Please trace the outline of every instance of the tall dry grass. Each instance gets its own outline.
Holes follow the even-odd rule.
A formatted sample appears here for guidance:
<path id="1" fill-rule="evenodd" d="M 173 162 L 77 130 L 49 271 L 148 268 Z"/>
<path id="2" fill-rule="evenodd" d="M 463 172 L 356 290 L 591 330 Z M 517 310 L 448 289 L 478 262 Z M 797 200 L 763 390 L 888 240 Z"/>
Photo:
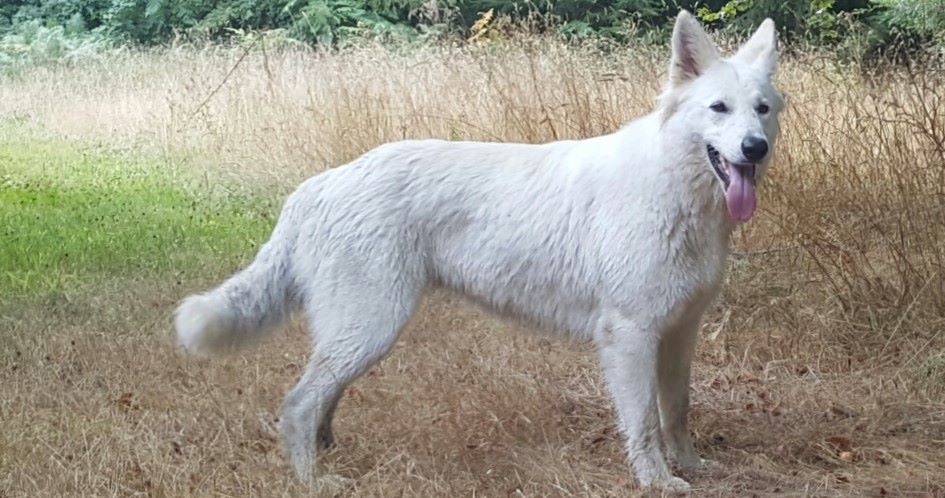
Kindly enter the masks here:
<path id="1" fill-rule="evenodd" d="M 399 49 L 373 45 L 332 52 L 291 51 L 276 53 L 222 49 L 178 49 L 123 54 L 93 61 L 85 67 L 45 67 L 3 84 L 0 95 L 2 115 L 19 116 L 43 129 L 71 136 L 145 146 L 177 158 L 198 159 L 239 175 L 264 176 L 289 186 L 315 172 L 346 161 L 383 142 L 405 138 L 434 137 L 474 140 L 535 141 L 581 137 L 608 132 L 649 107 L 659 86 L 657 76 L 662 68 L 651 52 L 603 54 L 598 51 L 569 47 L 537 39 L 516 46 L 445 46 Z"/>
<path id="2" fill-rule="evenodd" d="M 719 495 L 806 489 L 813 494 L 857 494 L 905 490 L 945 493 L 945 274 L 945 77 L 917 66 L 874 73 L 825 58 L 800 55 L 783 61 L 777 80 L 788 101 L 774 165 L 761 192 L 761 213 L 734 235 L 736 249 L 723 295 L 709 317 L 697 366 L 695 431 L 701 448 L 736 468 L 720 481 Z M 80 66 L 38 68 L 0 83 L 0 115 L 42 132 L 124 147 L 199 169 L 213 180 L 288 191 L 303 178 L 344 162 L 385 141 L 423 137 L 534 142 L 586 137 L 610 131 L 652 108 L 662 83 L 666 54 L 654 49 L 567 45 L 550 39 L 528 38 L 512 42 L 474 46 L 385 47 L 371 44 L 332 52 L 168 49 L 115 55 Z M 458 443 L 473 432 L 456 421 L 448 431 L 433 428 L 442 443 L 416 435 L 401 453 L 387 454 L 362 439 L 390 424 L 414 432 L 411 416 L 439 424 L 429 406 L 412 404 L 386 415 L 362 400 L 369 414 L 348 414 L 365 428 L 355 436 L 363 451 L 343 462 L 370 475 L 360 492 L 365 495 L 420 492 L 443 494 L 525 490 L 533 494 L 607 494 L 621 487 L 595 473 L 588 488 L 580 485 L 587 461 L 555 474 L 555 453 L 525 453 L 535 465 L 507 461 L 488 450 L 489 436 Z M 567 353 L 509 358 L 499 340 L 472 335 L 457 360 L 477 365 L 468 372 L 454 372 L 434 346 L 449 347 L 434 329 L 457 326 L 442 309 L 422 320 L 410 350 L 381 372 L 381 385 L 371 384 L 376 402 L 414 392 L 418 381 L 433 373 L 444 381 L 485 386 L 485 397 L 463 393 L 451 409 L 512 411 L 523 415 L 480 430 L 498 438 L 504 450 L 513 451 L 517 433 L 553 447 L 570 432 L 562 425 L 542 434 L 540 403 L 564 404 L 561 420 L 611 437 L 594 417 L 608 416 L 597 393 L 583 393 L 572 400 L 552 399 L 557 388 L 543 384 L 522 395 L 482 376 L 530 369 L 529 362 L 554 356 L 568 375 L 593 379 L 586 357 Z M 436 454 L 463 447 L 487 449 L 483 458 L 458 471 Z M 468 469 L 486 468 L 490 459 L 511 476 L 493 487 L 477 482 Z M 616 445 L 596 454 L 596 439 L 576 449 L 608 469 L 620 458 Z M 279 389 L 257 386 L 270 394 L 250 405 L 277 404 Z M 219 385 L 240 384 L 203 363 Z M 245 429 L 258 423 L 249 414 L 236 424 Z M 839 458 L 852 444 L 855 464 Z M 400 361 L 419 358 L 425 365 L 402 367 Z M 546 484 L 514 488 L 523 479 Z M 397 484 L 398 471 L 410 476 L 403 487 Z M 250 491 L 231 476 L 232 489 Z M 214 439 L 233 453 L 242 450 Z M 377 462 L 378 450 L 391 460 Z"/>
<path id="3" fill-rule="evenodd" d="M 651 110 L 661 85 L 666 55 L 658 50 L 569 45 L 543 38 L 530 38 L 502 45 L 395 48 L 371 45 L 333 52 L 174 49 L 123 54 L 90 62 L 87 66 L 40 68 L 0 85 L 0 114 L 56 134 L 136 147 L 254 184 L 262 183 L 289 189 L 308 176 L 347 161 L 381 143 L 410 137 L 535 142 L 586 137 L 609 132 L 635 116 Z M 812 293 L 819 307 L 830 307 L 832 316 L 864 328 L 866 338 L 887 337 L 916 322 L 943 316 L 945 308 L 945 85 L 939 72 L 902 68 L 871 75 L 856 67 L 844 67 L 827 59 L 803 56 L 783 62 L 777 81 L 789 100 L 776 163 L 761 204 L 765 215 L 742 231 L 737 240 L 751 258 L 791 258 L 791 292 Z"/>

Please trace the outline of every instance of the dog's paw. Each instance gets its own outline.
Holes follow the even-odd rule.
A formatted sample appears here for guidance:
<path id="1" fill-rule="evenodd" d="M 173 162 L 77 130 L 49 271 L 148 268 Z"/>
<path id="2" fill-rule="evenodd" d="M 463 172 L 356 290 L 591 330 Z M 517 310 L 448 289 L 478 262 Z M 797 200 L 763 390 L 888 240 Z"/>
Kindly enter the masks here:
<path id="1" fill-rule="evenodd" d="M 688 482 L 681 478 L 673 476 L 667 478 L 652 482 L 650 485 L 651 488 L 675 492 L 685 492 L 690 490 L 691 486 Z"/>
<path id="2" fill-rule="evenodd" d="M 326 494 L 331 495 L 342 492 L 353 486 L 355 481 L 352 479 L 334 474 L 325 474 L 315 478 L 312 482 L 311 485 L 312 490 L 320 494 Z"/>

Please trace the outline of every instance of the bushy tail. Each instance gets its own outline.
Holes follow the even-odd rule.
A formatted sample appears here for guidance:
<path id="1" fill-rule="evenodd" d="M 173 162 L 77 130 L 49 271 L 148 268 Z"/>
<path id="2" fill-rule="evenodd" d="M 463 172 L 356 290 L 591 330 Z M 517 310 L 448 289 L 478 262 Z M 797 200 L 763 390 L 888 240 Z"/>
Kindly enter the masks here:
<path id="1" fill-rule="evenodd" d="M 248 267 L 237 273 L 217 288 L 205 293 L 191 295 L 184 299 L 176 310 L 174 322 L 179 342 L 192 353 L 206 354 L 232 351 L 257 342 L 286 319 L 294 304 L 291 294 L 292 279 L 289 254 L 291 245 L 286 228 L 277 226 L 271 239 L 260 250 L 255 259 Z"/>

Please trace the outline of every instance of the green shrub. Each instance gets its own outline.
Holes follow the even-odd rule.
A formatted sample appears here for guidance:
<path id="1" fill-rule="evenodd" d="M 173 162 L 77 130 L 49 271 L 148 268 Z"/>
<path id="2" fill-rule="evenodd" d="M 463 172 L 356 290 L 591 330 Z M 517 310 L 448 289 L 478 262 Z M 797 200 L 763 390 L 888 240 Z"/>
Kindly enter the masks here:
<path id="1" fill-rule="evenodd" d="M 73 63 L 94 57 L 114 47 L 113 43 L 101 33 L 86 31 L 76 18 L 63 25 L 48 26 L 35 19 L 16 24 L 15 28 L 8 31 L 0 37 L 0 71 L 8 73 L 26 66 L 57 62 Z"/>
<path id="2" fill-rule="evenodd" d="M 883 44 L 904 43 L 916 45 L 929 44 L 945 45 L 945 0 L 872 0 L 874 12 L 871 24 L 875 30 L 878 37 Z"/>
<path id="3" fill-rule="evenodd" d="M 893 45 L 915 49 L 932 44 L 945 45 L 945 0 L 576 0 L 512 2 L 493 0 L 236 0 L 7 0 L 0 5 L 0 34 L 5 40 L 0 57 L 8 65 L 22 54 L 23 38 L 48 36 L 51 41 L 38 48 L 40 61 L 59 53 L 58 44 L 66 48 L 61 53 L 73 53 L 69 44 L 90 48 L 104 38 L 115 43 L 158 44 L 181 38 L 192 40 L 224 40 L 256 31 L 281 30 L 282 36 L 313 44 L 333 44 L 348 38 L 414 39 L 450 33 L 466 36 L 469 28 L 483 13 L 490 10 L 509 25 L 540 20 L 536 29 L 551 29 L 571 38 L 607 37 L 621 41 L 642 37 L 649 40 L 665 40 L 672 19 L 681 7 L 695 12 L 715 29 L 743 34 L 767 17 L 773 18 L 787 43 L 798 42 L 836 49 L 839 45 L 847 49 L 880 52 Z M 37 35 L 42 29 L 61 30 Z M 65 40 L 74 36 L 78 41 Z"/>

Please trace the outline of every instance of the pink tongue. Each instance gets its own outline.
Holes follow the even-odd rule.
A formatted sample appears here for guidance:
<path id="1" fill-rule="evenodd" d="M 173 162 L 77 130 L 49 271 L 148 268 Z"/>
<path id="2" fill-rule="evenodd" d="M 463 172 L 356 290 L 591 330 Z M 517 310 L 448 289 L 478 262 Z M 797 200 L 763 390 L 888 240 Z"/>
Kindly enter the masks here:
<path id="1" fill-rule="evenodd" d="M 754 186 L 752 182 L 753 178 L 748 178 L 743 174 L 751 172 L 751 169 L 744 169 L 728 164 L 728 171 L 730 182 L 725 194 L 728 211 L 733 218 L 740 221 L 748 221 L 752 216 L 756 207 L 756 198 Z"/>

